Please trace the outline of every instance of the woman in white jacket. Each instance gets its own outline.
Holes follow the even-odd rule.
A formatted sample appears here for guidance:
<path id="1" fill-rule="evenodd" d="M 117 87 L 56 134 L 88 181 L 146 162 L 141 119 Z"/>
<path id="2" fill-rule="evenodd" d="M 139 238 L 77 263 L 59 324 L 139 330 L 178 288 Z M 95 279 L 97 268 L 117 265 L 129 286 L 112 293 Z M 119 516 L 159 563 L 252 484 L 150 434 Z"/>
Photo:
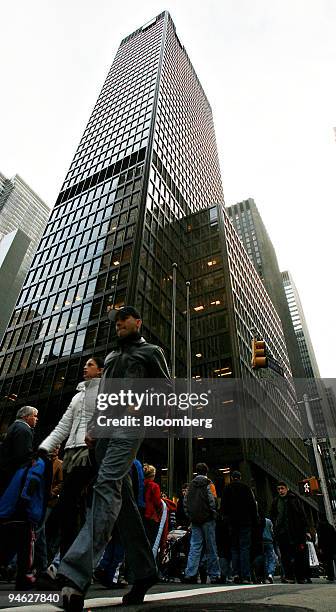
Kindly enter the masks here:
<path id="1" fill-rule="evenodd" d="M 55 428 L 40 445 L 39 449 L 50 453 L 66 439 L 63 467 L 64 482 L 58 506 L 58 510 L 60 517 L 60 551 L 62 557 L 74 541 L 85 519 L 85 490 L 95 475 L 95 470 L 91 463 L 88 448 L 85 442 L 86 429 L 95 409 L 96 399 L 103 367 L 103 360 L 93 355 L 84 365 L 84 381 L 78 384 L 77 392 L 63 416 Z"/>

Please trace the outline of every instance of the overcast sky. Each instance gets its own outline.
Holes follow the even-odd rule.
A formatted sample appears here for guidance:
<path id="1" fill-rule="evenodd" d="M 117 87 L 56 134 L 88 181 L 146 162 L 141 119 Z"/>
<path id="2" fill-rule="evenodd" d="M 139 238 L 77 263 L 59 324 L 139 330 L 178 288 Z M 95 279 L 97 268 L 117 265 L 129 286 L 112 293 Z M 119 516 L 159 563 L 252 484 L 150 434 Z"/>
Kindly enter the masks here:
<path id="1" fill-rule="evenodd" d="M 300 294 L 322 377 L 336 377 L 336 299 L 335 266 L 336 143 L 333 128 L 336 124 L 336 2 L 330 0 L 168 0 L 163 5 L 161 1 L 109 0 L 2 0 L 0 48 L 1 66 L 1 87 L 0 171 L 9 177 L 17 173 L 52 207 L 121 39 L 166 8 L 170 11 L 180 38 L 187 51 L 212 106 L 226 202 L 230 204 L 252 196 L 256 202 L 277 252 L 280 268 L 290 270 Z"/>

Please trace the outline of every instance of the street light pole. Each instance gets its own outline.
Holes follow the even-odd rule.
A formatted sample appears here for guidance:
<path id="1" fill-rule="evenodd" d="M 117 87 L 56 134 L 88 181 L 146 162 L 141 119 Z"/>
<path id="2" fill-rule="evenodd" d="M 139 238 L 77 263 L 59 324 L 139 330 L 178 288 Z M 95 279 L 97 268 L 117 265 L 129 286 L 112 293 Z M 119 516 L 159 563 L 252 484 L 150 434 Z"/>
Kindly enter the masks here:
<path id="1" fill-rule="evenodd" d="M 191 337 L 190 314 L 190 281 L 186 281 L 186 297 L 187 319 L 187 385 L 188 393 L 190 396 L 191 390 Z M 191 482 L 193 475 L 193 466 L 192 427 L 190 427 L 188 431 L 188 482 Z M 192 408 L 189 404 L 189 418 L 192 418 Z"/>
<path id="2" fill-rule="evenodd" d="M 303 398 L 303 402 L 305 407 L 308 423 L 313 435 L 312 438 L 312 444 L 319 478 L 321 486 L 326 516 L 328 521 L 333 525 L 334 524 L 333 517 L 327 486 L 324 471 L 323 465 L 320 453 L 318 447 L 317 438 L 315 434 L 315 428 L 311 412 L 310 402 L 321 398 L 314 398 L 309 400 L 308 395 L 304 393 Z"/>
<path id="3" fill-rule="evenodd" d="M 173 262 L 172 295 L 172 309 L 171 318 L 172 322 L 171 327 L 171 373 L 173 384 L 175 384 L 176 370 L 176 286 L 177 264 Z M 171 499 L 174 493 L 174 468 L 175 442 L 174 438 L 171 434 L 168 439 L 168 497 Z"/>

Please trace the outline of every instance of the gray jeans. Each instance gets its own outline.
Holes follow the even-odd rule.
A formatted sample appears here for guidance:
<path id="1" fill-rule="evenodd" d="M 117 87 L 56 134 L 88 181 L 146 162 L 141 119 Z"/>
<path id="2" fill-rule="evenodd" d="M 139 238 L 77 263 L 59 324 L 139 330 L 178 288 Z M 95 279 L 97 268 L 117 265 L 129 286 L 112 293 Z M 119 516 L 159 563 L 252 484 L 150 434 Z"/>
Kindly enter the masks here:
<path id="1" fill-rule="evenodd" d="M 146 578 L 156 573 L 156 567 L 150 545 L 146 536 L 140 514 L 134 498 L 132 484 L 129 471 L 142 440 L 120 439 L 103 439 L 97 441 L 96 456 L 101 461 L 96 483 L 93 488 L 93 495 L 92 506 L 87 513 L 86 521 L 73 544 L 63 558 L 59 568 L 59 574 L 71 580 L 85 594 L 91 583 L 92 574 L 102 555 L 111 535 L 115 522 L 119 530 L 122 542 L 125 548 L 126 558 L 135 580 Z"/>

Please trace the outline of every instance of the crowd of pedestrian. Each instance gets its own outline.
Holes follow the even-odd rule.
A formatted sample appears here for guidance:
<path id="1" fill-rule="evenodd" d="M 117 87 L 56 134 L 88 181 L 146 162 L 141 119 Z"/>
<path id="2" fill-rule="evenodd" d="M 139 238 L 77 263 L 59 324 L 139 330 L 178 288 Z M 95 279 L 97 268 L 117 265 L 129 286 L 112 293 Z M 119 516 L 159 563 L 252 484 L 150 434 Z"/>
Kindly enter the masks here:
<path id="1" fill-rule="evenodd" d="M 336 551 L 336 531 L 325 519 L 319 522 L 316 530 L 308 526 L 302 502 L 283 482 L 278 482 L 277 493 L 267 516 L 237 469 L 231 472 L 231 482 L 224 487 L 219 500 L 206 463 L 197 463 L 195 478 L 183 486 L 178 500 L 169 499 L 156 480 L 156 467 L 148 463 L 142 465 L 136 456 L 143 438 L 124 434 L 96 440 L 92 429 L 97 393 L 109 393 L 113 380 L 130 378 L 161 379 L 170 384 L 167 363 L 160 348 L 145 341 L 140 332 L 142 316 L 134 307 L 127 306 L 113 313 L 119 347 L 102 360 L 93 354 L 84 365 L 84 379 L 60 421 L 35 450 L 33 439 L 39 411 L 31 406 L 21 407 L 0 448 L 0 570 L 2 578 L 16 576 L 15 589 L 24 590 L 41 587 L 41 580 L 57 580 L 62 588 L 64 609 L 75 612 L 83 609 L 84 599 L 93 577 L 110 590 L 132 584 L 132 588 L 123 598 L 123 604 L 140 604 L 150 587 L 160 580 L 175 580 L 193 584 L 199 582 L 249 584 L 253 582 L 272 582 L 277 570 L 283 583 L 303 583 L 311 581 L 311 568 L 316 547 L 324 564 L 328 580 L 333 582 Z M 63 443 L 63 461 L 58 457 Z"/>

